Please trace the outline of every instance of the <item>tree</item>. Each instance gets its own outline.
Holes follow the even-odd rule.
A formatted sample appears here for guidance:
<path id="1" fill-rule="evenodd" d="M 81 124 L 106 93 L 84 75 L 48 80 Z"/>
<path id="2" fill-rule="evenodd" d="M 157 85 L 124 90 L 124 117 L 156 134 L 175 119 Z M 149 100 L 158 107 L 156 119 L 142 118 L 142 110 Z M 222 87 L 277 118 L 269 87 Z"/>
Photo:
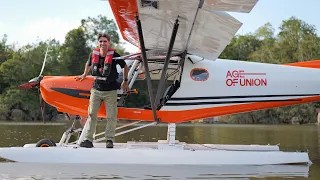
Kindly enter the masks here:
<path id="1" fill-rule="evenodd" d="M 87 41 L 85 32 L 84 31 L 80 26 L 79 28 L 69 31 L 66 36 L 65 41 L 60 50 L 61 50 L 61 61 L 62 67 L 64 67 L 68 69 L 69 70 L 64 72 L 69 72 L 69 74 L 63 74 L 66 75 L 78 75 L 83 73 L 86 61 L 87 61 L 90 53 L 90 49 L 91 48 L 87 47 L 86 41 Z"/>
<path id="2" fill-rule="evenodd" d="M 249 55 L 249 59 L 252 61 L 262 62 L 267 63 L 276 63 L 277 61 L 275 54 L 276 54 L 278 50 L 275 45 L 276 39 L 274 36 L 274 29 L 270 23 L 266 23 L 266 24 L 262 26 L 255 31 L 254 35 L 260 42 L 260 47 L 256 49 L 257 50 L 253 52 Z"/>
<path id="3" fill-rule="evenodd" d="M 113 47 L 117 45 L 115 44 L 119 44 L 119 36 L 117 30 L 118 30 L 116 24 L 112 19 L 108 19 L 106 16 L 98 15 L 98 17 L 94 18 L 93 17 L 89 17 L 86 19 L 82 19 L 81 22 L 81 27 L 84 29 L 87 41 L 90 47 L 92 47 L 96 46 L 97 39 L 98 35 L 98 33 L 105 33 L 109 35 L 111 39 L 111 46 Z"/>
<path id="4" fill-rule="evenodd" d="M 260 47 L 260 42 L 254 35 L 250 34 L 246 35 L 239 35 L 233 38 L 230 43 L 226 48 L 221 54 L 219 58 L 226 59 L 234 59 L 248 61 L 249 59 L 250 54 L 255 51 Z"/>
<path id="5" fill-rule="evenodd" d="M 282 25 L 280 26 L 280 30 L 281 30 L 278 35 L 279 41 L 279 46 L 282 46 L 281 51 L 283 55 L 283 57 L 286 56 L 285 59 L 286 62 L 293 62 L 304 61 L 308 57 L 307 61 L 311 59 L 309 50 L 305 51 L 303 48 L 304 45 L 306 48 L 306 43 L 311 43 L 315 44 L 316 39 L 317 39 L 315 26 L 311 25 L 310 25 L 303 21 L 292 16 L 289 20 L 283 21 Z M 315 53 L 318 54 L 318 52 Z"/>
<path id="6" fill-rule="evenodd" d="M 265 24 L 257 29 L 254 34 L 255 37 L 261 40 L 275 40 L 274 33 L 274 29 L 271 24 L 271 22 L 270 24 L 269 22 Z"/>
<path id="7" fill-rule="evenodd" d="M 55 70 L 59 69 L 57 48 L 59 47 L 59 43 L 55 41 L 50 41 L 48 42 L 40 42 L 32 46 L 31 45 L 27 45 L 21 48 L 14 53 L 10 59 L 8 59 L 0 65 L 1 83 L 5 85 L 2 90 L 0 97 L 1 103 L 0 111 L 0 115 L 7 117 L 9 119 L 11 119 L 10 115 L 14 109 L 21 109 L 25 114 L 27 118 L 23 120 L 37 119 L 41 119 L 39 107 L 39 95 L 37 90 L 21 90 L 17 88 L 20 84 L 28 82 L 32 78 L 39 76 L 48 44 L 50 44 L 51 51 L 50 56 L 47 60 L 46 66 L 42 74 L 50 75 L 51 74 L 56 74 Z"/>

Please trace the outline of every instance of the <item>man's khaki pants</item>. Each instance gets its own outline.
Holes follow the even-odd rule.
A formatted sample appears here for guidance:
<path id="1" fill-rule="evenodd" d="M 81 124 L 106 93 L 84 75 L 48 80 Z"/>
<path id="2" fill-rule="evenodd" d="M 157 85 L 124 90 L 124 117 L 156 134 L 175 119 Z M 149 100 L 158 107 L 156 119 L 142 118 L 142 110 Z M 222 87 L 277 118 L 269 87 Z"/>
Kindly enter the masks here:
<path id="1" fill-rule="evenodd" d="M 104 101 L 106 109 L 107 115 L 107 123 L 105 133 L 106 140 L 111 140 L 114 142 L 115 131 L 117 123 L 116 117 L 117 117 L 118 110 L 117 105 L 117 90 L 107 91 L 99 91 L 95 89 L 91 88 L 91 94 L 89 103 L 87 125 L 87 129 L 85 137 L 86 140 L 93 141 L 93 134 L 94 134 L 96 130 L 97 118 L 97 114 L 100 108 L 101 102 Z"/>

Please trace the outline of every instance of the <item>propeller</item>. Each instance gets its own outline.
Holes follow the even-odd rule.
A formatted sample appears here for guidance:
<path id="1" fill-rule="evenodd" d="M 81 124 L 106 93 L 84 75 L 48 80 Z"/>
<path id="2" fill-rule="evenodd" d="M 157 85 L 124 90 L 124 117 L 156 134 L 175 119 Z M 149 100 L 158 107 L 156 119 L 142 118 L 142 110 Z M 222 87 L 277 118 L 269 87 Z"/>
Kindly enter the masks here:
<path id="1" fill-rule="evenodd" d="M 42 97 L 39 89 L 39 95 L 40 103 L 40 107 L 42 118 L 44 125 L 46 122 L 44 117 L 45 113 L 44 115 L 45 111 L 45 102 Z"/>
<path id="2" fill-rule="evenodd" d="M 44 116 L 45 106 L 45 102 L 42 97 L 41 95 L 40 88 L 40 83 L 43 77 L 42 74 L 44 69 L 48 54 L 49 50 L 49 46 L 48 44 L 46 51 L 44 59 L 41 70 L 39 76 L 36 77 L 30 80 L 26 83 L 19 85 L 19 88 L 22 89 L 38 89 L 40 103 L 40 107 L 43 123 L 46 123 Z"/>

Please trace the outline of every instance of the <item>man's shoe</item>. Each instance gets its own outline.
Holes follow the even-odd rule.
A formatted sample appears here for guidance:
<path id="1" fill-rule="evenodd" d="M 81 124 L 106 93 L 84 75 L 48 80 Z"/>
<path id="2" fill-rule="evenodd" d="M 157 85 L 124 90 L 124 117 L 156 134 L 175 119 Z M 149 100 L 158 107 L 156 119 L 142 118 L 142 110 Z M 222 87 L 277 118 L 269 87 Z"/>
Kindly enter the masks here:
<path id="1" fill-rule="evenodd" d="M 113 148 L 113 141 L 111 140 L 107 140 L 106 144 L 106 148 Z"/>
<path id="2" fill-rule="evenodd" d="M 93 147 L 93 143 L 91 141 L 87 140 L 84 141 L 80 143 L 80 147 L 92 148 Z"/>

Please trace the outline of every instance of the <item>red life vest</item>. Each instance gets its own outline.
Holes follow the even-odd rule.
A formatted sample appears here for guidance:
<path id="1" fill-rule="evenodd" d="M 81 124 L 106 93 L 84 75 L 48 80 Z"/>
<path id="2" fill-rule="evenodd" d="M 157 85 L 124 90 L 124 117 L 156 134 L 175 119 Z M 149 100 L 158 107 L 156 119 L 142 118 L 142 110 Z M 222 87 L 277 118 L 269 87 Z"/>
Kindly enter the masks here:
<path id="1" fill-rule="evenodd" d="M 99 48 L 95 48 L 92 53 L 92 75 L 95 76 L 108 76 L 110 74 L 113 60 L 112 60 L 114 53 L 115 49 L 109 48 L 106 56 L 104 62 L 104 66 L 99 68 L 98 69 L 99 64 L 99 60 L 100 50 Z"/>

